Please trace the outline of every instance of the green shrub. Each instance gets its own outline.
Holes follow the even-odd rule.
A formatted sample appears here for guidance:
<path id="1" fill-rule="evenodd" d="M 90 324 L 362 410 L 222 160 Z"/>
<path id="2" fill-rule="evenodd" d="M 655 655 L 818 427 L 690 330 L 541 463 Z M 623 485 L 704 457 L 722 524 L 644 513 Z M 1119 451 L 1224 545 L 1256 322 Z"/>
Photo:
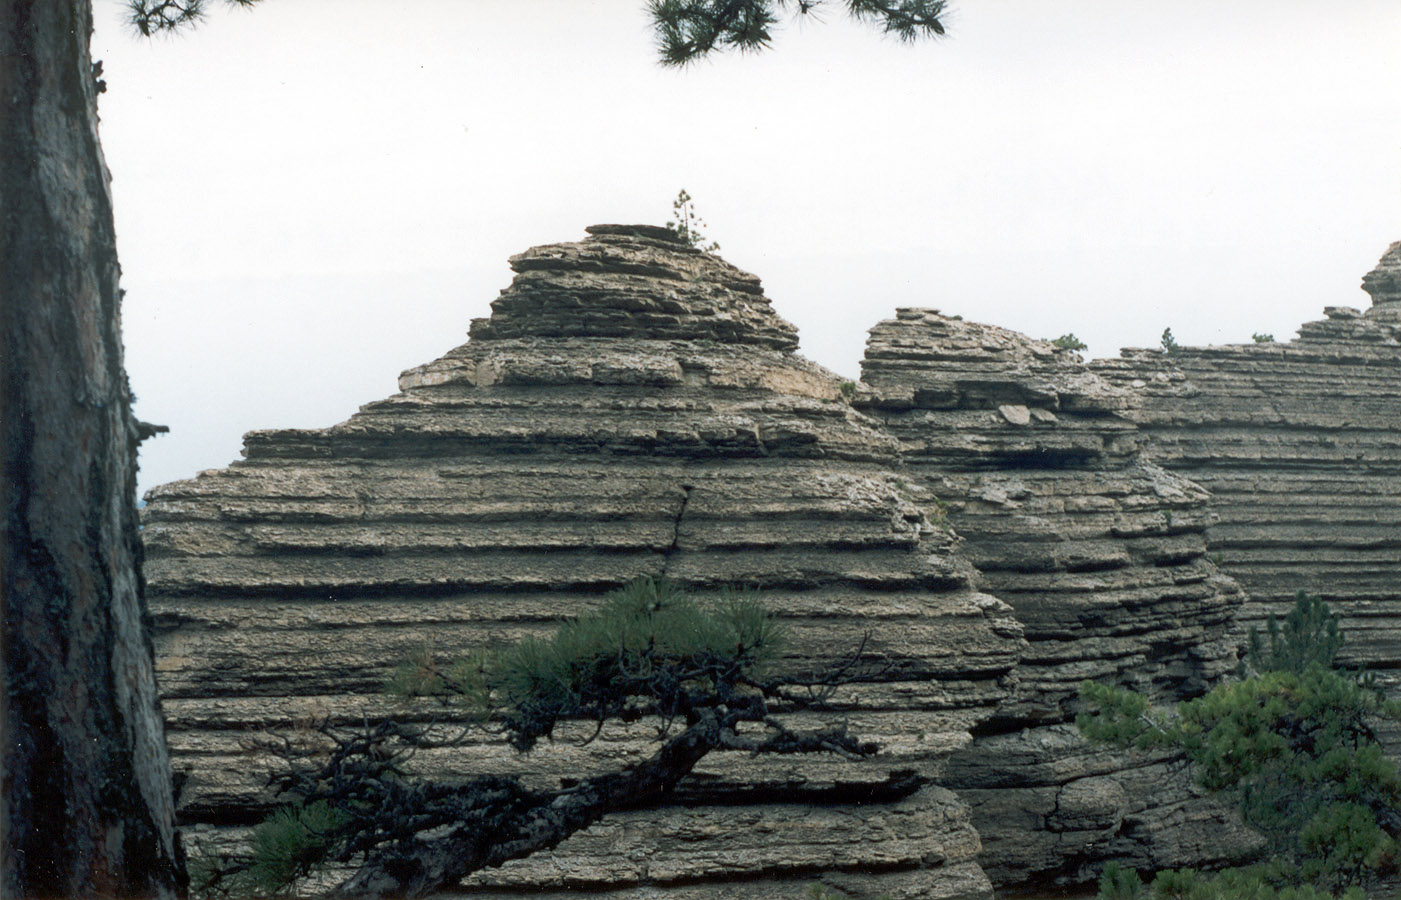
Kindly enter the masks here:
<path id="1" fill-rule="evenodd" d="M 1384 699 L 1366 678 L 1331 668 L 1343 641 L 1336 619 L 1322 601 L 1301 595 L 1282 625 L 1271 619 L 1268 645 L 1253 634 L 1247 669 L 1251 676 L 1220 685 L 1200 698 L 1178 704 L 1174 712 L 1154 708 L 1143 695 L 1088 681 L 1080 689 L 1089 710 L 1076 719 L 1086 737 L 1124 747 L 1181 749 L 1194 766 L 1199 783 L 1210 791 L 1234 797 L 1244 822 L 1265 837 L 1270 864 L 1252 869 L 1249 878 L 1280 888 L 1299 883 L 1324 892 L 1366 884 L 1394 871 L 1401 823 L 1401 775 L 1375 740 L 1373 725 L 1379 717 L 1401 718 L 1401 704 Z M 1160 873 L 1150 890 L 1153 897 L 1196 897 L 1203 881 L 1193 873 Z M 1118 871 L 1105 885 L 1117 898 L 1130 882 Z M 1256 884 L 1232 881 L 1233 890 Z M 1238 896 L 1276 896 L 1246 892 Z"/>
<path id="2" fill-rule="evenodd" d="M 1204 873 L 1193 869 L 1171 870 L 1158 873 L 1151 883 L 1145 884 L 1136 871 L 1111 862 L 1106 865 L 1099 883 L 1098 899 L 1103 900 L 1336 900 L 1366 900 L 1366 894 L 1358 887 L 1349 888 L 1340 895 L 1334 895 L 1309 885 L 1279 884 L 1267 867 L 1258 866 L 1230 869 L 1216 873 Z"/>
<path id="3" fill-rule="evenodd" d="M 1067 333 L 1050 341 L 1052 344 L 1061 349 L 1076 351 L 1081 351 L 1087 349 L 1087 345 L 1082 341 L 1073 333 Z"/>
<path id="4" fill-rule="evenodd" d="M 1326 603 L 1299 590 L 1295 603 L 1281 625 L 1273 613 L 1267 620 L 1268 647 L 1263 641 L 1258 629 L 1252 628 L 1249 634 L 1247 660 L 1256 669 L 1262 671 L 1285 671 L 1301 674 L 1314 662 L 1328 669 L 1334 668 L 1337 654 L 1345 642 L 1339 626 L 1339 617 L 1331 613 Z"/>
<path id="5" fill-rule="evenodd" d="M 490 717 L 503 725 L 514 748 L 527 752 L 562 720 L 580 717 L 596 721 L 634 718 L 635 697 L 648 697 L 658 715 L 674 715 L 691 690 L 729 672 L 758 675 L 784 639 L 783 629 L 753 594 L 727 591 L 716 604 L 698 605 L 669 582 L 641 578 L 611 593 L 597 612 L 567 621 L 549 638 L 530 637 L 493 651 L 481 652 L 441 669 L 424 653 L 401 666 L 390 682 L 390 691 L 401 696 L 434 696 L 453 699 L 477 718 Z"/>

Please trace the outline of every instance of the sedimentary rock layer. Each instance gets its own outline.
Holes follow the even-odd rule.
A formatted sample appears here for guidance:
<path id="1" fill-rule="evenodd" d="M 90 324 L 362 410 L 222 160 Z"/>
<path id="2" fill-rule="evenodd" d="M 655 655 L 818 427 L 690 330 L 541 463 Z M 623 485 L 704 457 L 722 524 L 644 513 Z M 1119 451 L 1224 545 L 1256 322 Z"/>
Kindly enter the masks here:
<path id="1" fill-rule="evenodd" d="M 1007 696 L 1007 679 L 1025 644 L 1008 606 L 974 588 L 972 568 L 948 528 L 929 520 L 901 477 L 897 442 L 845 403 L 836 376 L 794 355 L 795 329 L 772 312 L 757 279 L 656 229 L 602 225 L 586 241 L 535 248 L 510 260 L 517 276 L 463 346 L 400 377 L 401 392 L 328 429 L 252 432 L 239 463 L 152 491 L 146 513 L 147 575 L 158 634 L 157 653 L 177 768 L 190 773 L 180 805 L 187 822 L 250 822 L 271 800 L 262 785 L 271 760 L 257 750 L 258 737 L 312 720 L 355 721 L 389 711 L 379 689 L 394 665 L 422 647 L 446 655 L 543 631 L 636 576 L 666 577 L 701 595 L 732 585 L 757 586 L 790 629 L 793 665 L 836 661 L 860 646 L 886 662 L 884 681 L 845 688 L 832 702 L 854 731 L 883 742 L 882 756 L 864 765 L 835 758 L 711 758 L 666 809 L 611 817 L 549 854 L 479 876 L 480 885 L 511 889 L 608 888 L 623 897 L 656 885 L 686 885 L 687 897 L 722 879 L 726 896 L 795 894 L 819 872 L 854 889 L 949 897 L 984 896 L 990 887 L 974 860 L 978 842 L 960 800 L 932 785 L 907 796 L 891 789 L 893 771 L 938 776 L 946 759 Z M 511 771 L 543 783 L 619 765 L 647 748 L 644 727 L 608 732 L 585 748 L 567 740 L 523 758 L 485 737 L 468 749 L 422 753 L 416 763 L 440 777 Z"/>
<path id="2" fill-rule="evenodd" d="M 1261 625 L 1269 613 L 1284 615 L 1300 590 L 1323 597 L 1343 617 L 1345 662 L 1373 667 L 1394 696 L 1401 696 L 1401 430 L 1401 244 L 1397 242 L 1362 282 L 1374 302 L 1364 313 L 1348 307 L 1327 307 L 1324 320 L 1305 324 L 1292 342 L 1180 348 L 1171 353 L 1126 349 L 1120 359 L 1095 362 L 1095 371 L 1134 396 L 1131 415 L 1143 436 L 1145 452 L 1157 462 L 1196 481 L 1210 491 L 1217 520 L 1208 530 L 1209 551 L 1222 569 L 1241 581 L 1250 597 L 1240 616 L 1239 629 Z"/>
<path id="3" fill-rule="evenodd" d="M 1026 629 L 1029 648 L 1017 670 L 1018 686 L 971 747 L 954 757 L 948 781 L 972 804 L 985 847 L 982 861 L 997 882 L 1081 880 L 1102 860 L 1117 857 L 1150 866 L 1188 865 L 1226 858 L 1250 845 L 1228 811 L 1199 797 L 1183 767 L 1167 757 L 1131 756 L 1085 745 L 1068 722 L 1083 678 L 1115 682 L 1168 702 L 1198 694 L 1236 664 L 1236 642 L 1227 636 L 1241 591 L 1206 558 L 1208 496 L 1199 486 L 1142 458 L 1138 429 L 1127 413 L 1136 396 L 1092 373 L 1073 352 L 996 327 L 965 322 L 930 310 L 905 309 L 872 329 L 855 402 L 900 439 L 909 469 L 966 544 L 984 589 L 1011 604 Z"/>

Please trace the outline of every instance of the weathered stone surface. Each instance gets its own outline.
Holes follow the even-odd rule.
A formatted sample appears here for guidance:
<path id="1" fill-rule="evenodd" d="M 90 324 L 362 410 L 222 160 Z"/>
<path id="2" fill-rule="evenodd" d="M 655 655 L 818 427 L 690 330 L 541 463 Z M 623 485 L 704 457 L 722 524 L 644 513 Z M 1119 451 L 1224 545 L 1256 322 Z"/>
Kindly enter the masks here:
<path id="1" fill-rule="evenodd" d="M 807 899 L 811 885 L 820 884 L 851 897 L 879 896 L 915 900 L 966 900 L 992 897 L 992 886 L 974 858 L 980 846 L 963 801 L 949 790 L 930 788 L 900 801 L 879 805 L 773 803 L 705 810 L 682 805 L 667 810 L 658 828 L 655 815 L 633 812 L 611 817 L 570 840 L 571 853 L 511 863 L 489 877 L 469 878 L 464 891 L 439 894 L 441 900 L 465 897 L 505 900 L 518 897 L 574 898 L 583 893 L 606 900 L 706 900 L 714 896 Z M 246 836 L 246 829 L 213 830 L 207 826 L 186 832 L 194 843 L 235 841 Z"/>
<path id="2" fill-rule="evenodd" d="M 1135 394 L 1094 374 L 1074 353 L 1006 330 L 943 316 L 932 310 L 903 309 L 871 330 L 857 402 L 900 438 L 908 466 L 962 538 L 981 575 L 980 586 L 1014 607 L 1030 644 L 1017 671 L 1019 685 L 972 746 L 954 756 L 947 781 L 972 804 L 985 849 L 981 859 L 996 883 L 1079 881 L 1101 860 L 1117 858 L 1148 866 L 1189 865 L 1229 858 L 1254 845 L 1226 810 L 1198 795 L 1184 767 L 1165 756 L 1142 759 L 1086 746 L 1067 722 L 1079 683 L 1086 678 L 1116 682 L 1167 702 L 1200 693 L 1236 664 L 1236 645 L 1227 632 L 1241 598 L 1240 589 L 1205 557 L 1209 497 L 1199 486 L 1141 458 L 1139 429 L 1128 415 Z"/>
<path id="3" fill-rule="evenodd" d="M 819 873 L 859 892 L 958 898 L 989 895 L 965 805 L 934 786 L 902 799 L 881 794 L 892 772 L 910 769 L 933 776 L 1002 701 L 1025 643 L 1008 606 L 974 588 L 972 568 L 949 529 L 929 520 L 901 473 L 898 442 L 843 401 L 838 377 L 794 355 L 795 330 L 772 312 L 755 278 L 647 227 L 602 226 L 583 242 L 538 247 L 511 259 L 517 276 L 463 346 L 400 377 L 401 392 L 328 429 L 252 432 L 239 463 L 151 491 L 144 521 L 149 585 L 176 768 L 190 772 L 180 808 L 188 822 L 251 821 L 270 800 L 262 785 L 271 763 L 257 737 L 316 717 L 349 722 L 386 711 L 378 689 L 395 663 L 425 646 L 445 655 L 543 630 L 639 574 L 669 578 L 702 595 L 727 585 L 757 585 L 791 628 L 794 665 L 839 659 L 860 644 L 889 663 L 885 682 L 847 688 L 834 697 L 835 712 L 886 746 L 878 760 L 713 758 L 681 790 L 679 807 L 611 817 L 550 854 L 480 876 L 500 889 L 603 887 L 624 898 L 679 884 L 677 896 L 794 896 Z M 511 770 L 543 782 L 620 764 L 645 749 L 645 727 L 607 733 L 586 748 L 567 741 L 523 758 L 484 738 L 466 751 L 425 752 L 417 763 L 442 777 Z"/>
<path id="4" fill-rule="evenodd" d="M 1372 306 L 1367 312 L 1368 317 L 1376 321 L 1382 321 L 1393 324 L 1401 323 L 1401 242 L 1395 242 L 1388 249 L 1376 267 L 1363 278 L 1361 287 L 1372 297 Z"/>
<path id="5" fill-rule="evenodd" d="M 1240 581 L 1251 597 L 1239 616 L 1239 630 L 1261 625 L 1269 614 L 1285 614 L 1299 589 L 1323 597 L 1343 617 L 1345 662 L 1372 666 L 1393 696 L 1401 696 L 1401 438 L 1401 245 L 1396 243 L 1362 282 L 1374 302 L 1367 311 L 1328 306 L 1325 320 L 1305 324 L 1292 342 L 1181 348 L 1172 355 L 1146 350 L 1126 350 L 1120 359 L 1095 362 L 1094 370 L 1135 396 L 1130 417 L 1139 425 L 1146 453 L 1162 465 L 1193 479 L 1210 491 L 1217 520 L 1207 532 L 1209 550 L 1222 569 Z M 1401 752 L 1401 735 L 1388 739 L 1394 753 Z"/>

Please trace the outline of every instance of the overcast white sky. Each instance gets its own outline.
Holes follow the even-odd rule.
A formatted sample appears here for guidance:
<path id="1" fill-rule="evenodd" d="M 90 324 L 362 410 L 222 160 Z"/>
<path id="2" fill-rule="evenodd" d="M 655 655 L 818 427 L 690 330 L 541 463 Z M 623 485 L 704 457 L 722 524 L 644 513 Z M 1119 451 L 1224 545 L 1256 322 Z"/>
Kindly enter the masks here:
<path id="1" fill-rule="evenodd" d="M 761 276 L 777 310 L 800 328 L 804 355 L 855 378 L 867 329 L 902 305 L 924 305 L 1048 338 L 1074 331 L 1101 357 L 1126 346 L 1155 346 L 1165 325 L 1184 343 L 1246 342 L 1256 330 L 1287 339 L 1326 305 L 1367 305 L 1356 283 L 1401 232 L 1401 9 L 1397 0 L 1177 0 L 1168 4 L 1094 0 L 955 0 L 947 39 L 904 46 L 848 19 L 834 0 L 821 23 L 789 24 L 764 55 L 722 55 L 681 72 L 658 66 L 641 0 L 266 0 L 250 12 L 217 9 L 197 30 L 148 42 L 121 25 L 122 3 L 98 0 L 94 56 L 105 61 L 101 136 L 113 175 L 128 363 L 141 417 L 173 429 L 142 448 L 141 490 L 237 459 L 243 432 L 256 427 L 325 427 L 395 390 L 396 375 L 463 342 L 467 325 L 510 280 L 505 258 L 534 244 L 578 239 L 592 222 L 666 222 L 677 189 L 688 189 L 728 260 Z"/>

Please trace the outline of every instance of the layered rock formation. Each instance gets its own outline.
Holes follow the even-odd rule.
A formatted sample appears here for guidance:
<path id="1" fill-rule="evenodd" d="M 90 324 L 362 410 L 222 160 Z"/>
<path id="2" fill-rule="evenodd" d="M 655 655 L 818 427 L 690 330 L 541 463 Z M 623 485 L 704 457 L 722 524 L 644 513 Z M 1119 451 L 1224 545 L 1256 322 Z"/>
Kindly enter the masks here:
<path id="1" fill-rule="evenodd" d="M 198 837 L 235 838 L 268 807 L 266 736 L 317 721 L 409 714 L 379 694 L 393 665 L 425 647 L 445 655 L 546 630 L 636 575 L 666 576 L 703 595 L 734 584 L 760 587 L 791 628 L 793 665 L 836 661 L 860 644 L 886 662 L 887 681 L 845 688 L 828 711 L 886 747 L 878 760 L 713 758 L 664 809 L 610 817 L 549 854 L 481 875 L 470 886 L 491 896 L 597 890 L 612 898 L 799 897 L 816 877 L 859 895 L 987 897 L 993 879 L 1008 886 L 1085 880 L 1107 858 L 1153 868 L 1227 859 L 1251 846 L 1230 811 L 1201 796 L 1180 761 L 1086 746 L 1069 723 L 1081 679 L 1111 680 L 1167 701 L 1199 693 L 1233 666 L 1246 628 L 1288 608 L 1300 588 L 1321 595 L 1345 616 L 1347 661 L 1379 668 L 1383 685 L 1401 697 L 1401 413 L 1401 243 L 1362 282 L 1374 301 L 1366 312 L 1334 307 L 1290 343 L 1136 352 L 1086 365 L 1074 354 L 1002 329 L 908 308 L 874 328 L 852 404 L 837 377 L 795 355 L 796 332 L 772 311 L 755 278 L 647 226 L 595 226 L 586 241 L 537 247 L 512 259 L 516 277 L 462 346 L 401 376 L 400 392 L 330 429 L 251 432 L 239 463 L 152 491 L 144 520 L 150 597 L 175 766 L 189 774 L 179 809 Z M 422 753 L 417 764 L 440 778 L 513 771 L 538 784 L 618 766 L 648 749 L 646 726 L 612 728 L 587 747 L 566 740 L 523 759 L 492 739 Z"/>
<path id="2" fill-rule="evenodd" d="M 400 377 L 401 392 L 328 429 L 252 432 L 239 463 L 151 491 L 145 516 L 146 568 L 175 767 L 188 773 L 180 808 L 186 821 L 208 827 L 254 821 L 271 799 L 262 785 L 274 761 L 258 748 L 259 736 L 317 717 L 346 722 L 393 711 L 378 690 L 396 663 L 425 647 L 446 655 L 544 630 L 636 576 L 667 577 L 702 595 L 726 585 L 757 586 L 789 625 L 795 661 L 835 661 L 861 645 L 887 662 L 885 682 L 844 688 L 832 702 L 854 731 L 883 743 L 882 756 L 865 764 L 825 758 L 711 758 L 668 808 L 610 817 L 552 852 L 478 876 L 475 885 L 502 890 L 605 889 L 617 897 L 666 896 L 797 896 L 818 875 L 858 894 L 959 898 L 989 895 L 965 805 L 939 786 L 908 792 L 906 772 L 931 777 L 1008 696 L 1008 677 L 1026 644 L 1007 606 L 974 588 L 972 568 L 948 529 L 928 519 L 901 472 L 898 442 L 844 402 L 837 377 L 793 354 L 797 334 L 770 309 L 756 279 L 653 228 L 600 226 L 584 241 L 535 248 L 510 260 L 517 276 L 463 346 Z M 567 741 L 522 758 L 484 736 L 473 747 L 420 754 L 419 764 L 440 777 L 511 771 L 546 782 L 620 764 L 648 748 L 644 727 L 611 730 L 586 748 Z M 1166 533 L 1143 538 L 1168 554 L 1181 541 Z M 1184 586 L 1182 604 L 1201 590 Z"/>
<path id="3" fill-rule="evenodd" d="M 1221 575 L 1207 558 L 1208 494 L 1190 481 L 1143 459 L 1140 435 L 1129 411 L 1137 396 L 1093 374 L 1076 354 L 1004 329 L 961 321 L 930 310 L 905 309 L 871 330 L 856 403 L 900 439 L 910 472 L 933 495 L 980 571 L 982 587 L 1014 607 L 1030 644 L 1017 672 L 1019 687 L 952 765 L 949 780 L 972 805 L 985 848 L 982 861 L 997 882 L 1082 881 L 1106 858 L 1152 867 L 1195 864 L 1232 857 L 1253 845 L 1228 810 L 1199 796 L 1183 766 L 1167 757 L 1129 756 L 1087 746 L 1069 723 L 1082 679 L 1112 681 L 1168 702 L 1197 694 L 1236 665 L 1236 642 L 1227 635 L 1242 594 L 1233 581 Z"/>
<path id="4" fill-rule="evenodd" d="M 1395 697 L 1401 692 L 1401 493 L 1401 243 L 1395 243 L 1362 282 L 1373 303 L 1364 313 L 1348 307 L 1328 307 L 1325 320 L 1305 324 L 1292 342 L 1181 348 L 1170 354 L 1151 350 L 1125 350 L 1121 359 L 1096 362 L 1094 370 L 1134 396 L 1131 416 L 1143 435 L 1145 451 L 1157 462 L 1208 488 L 1218 520 L 1208 530 L 1209 549 L 1219 566 L 1242 583 L 1251 597 L 1240 616 L 1239 629 L 1260 625 L 1270 613 L 1284 615 L 1300 589 L 1322 597 L 1343 617 L 1345 662 L 1370 666 Z M 1392 735 L 1392 750 L 1401 753 L 1401 740 Z"/>

